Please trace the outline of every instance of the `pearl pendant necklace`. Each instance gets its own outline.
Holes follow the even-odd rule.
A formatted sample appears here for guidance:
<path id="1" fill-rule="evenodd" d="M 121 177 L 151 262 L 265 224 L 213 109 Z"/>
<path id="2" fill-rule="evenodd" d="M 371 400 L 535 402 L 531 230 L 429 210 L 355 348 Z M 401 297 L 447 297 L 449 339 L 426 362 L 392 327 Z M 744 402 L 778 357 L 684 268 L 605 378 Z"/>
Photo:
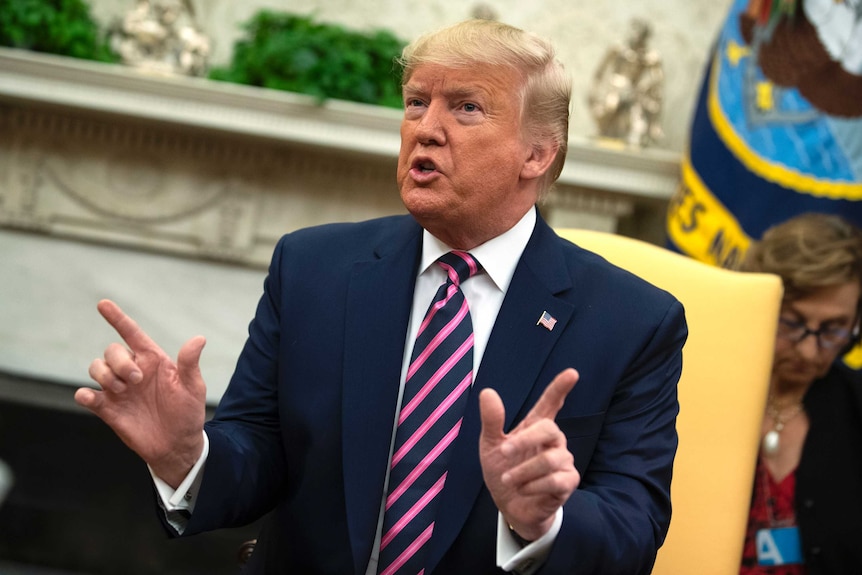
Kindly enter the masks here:
<path id="1" fill-rule="evenodd" d="M 771 399 L 767 405 L 767 411 L 774 422 L 773 429 L 767 432 L 763 438 L 762 443 L 762 449 L 766 456 L 771 457 L 776 455 L 780 448 L 780 434 L 786 424 L 800 413 L 803 407 L 801 403 L 797 404 L 788 415 L 783 415 L 782 411 L 778 410 Z"/>
<path id="2" fill-rule="evenodd" d="M 776 425 L 775 428 L 767 432 L 763 438 L 762 449 L 767 456 L 774 456 L 778 452 L 780 444 L 780 431 L 782 430 L 783 426 Z"/>

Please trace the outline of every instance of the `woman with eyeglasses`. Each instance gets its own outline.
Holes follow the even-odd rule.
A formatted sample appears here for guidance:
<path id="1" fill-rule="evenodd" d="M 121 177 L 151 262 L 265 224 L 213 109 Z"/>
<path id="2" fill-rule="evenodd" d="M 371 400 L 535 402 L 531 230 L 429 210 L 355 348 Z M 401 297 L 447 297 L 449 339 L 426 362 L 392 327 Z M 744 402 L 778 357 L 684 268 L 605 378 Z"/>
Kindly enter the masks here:
<path id="1" fill-rule="evenodd" d="M 761 432 L 762 437 L 740 575 L 806 575 L 862 573 L 862 371 L 851 370 L 841 357 L 859 341 L 860 310 L 862 305 L 862 232 L 838 216 L 806 213 L 771 228 L 747 250 L 743 270 L 778 274 L 783 279 L 784 295 L 776 337 L 770 389 Z"/>

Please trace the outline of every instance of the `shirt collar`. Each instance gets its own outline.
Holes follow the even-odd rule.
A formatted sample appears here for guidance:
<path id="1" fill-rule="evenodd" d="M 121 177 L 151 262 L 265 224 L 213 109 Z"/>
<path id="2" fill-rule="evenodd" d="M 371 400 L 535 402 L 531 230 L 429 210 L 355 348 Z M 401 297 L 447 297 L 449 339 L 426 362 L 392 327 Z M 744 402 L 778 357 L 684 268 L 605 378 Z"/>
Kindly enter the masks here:
<path id="1" fill-rule="evenodd" d="M 511 229 L 469 251 L 482 265 L 488 276 L 501 291 L 506 292 L 513 276 L 518 262 L 533 232 L 537 218 L 535 208 L 531 208 Z M 430 234 L 427 230 L 423 230 L 423 242 L 421 262 L 419 275 L 425 273 L 434 262 L 442 255 L 453 249 Z"/>

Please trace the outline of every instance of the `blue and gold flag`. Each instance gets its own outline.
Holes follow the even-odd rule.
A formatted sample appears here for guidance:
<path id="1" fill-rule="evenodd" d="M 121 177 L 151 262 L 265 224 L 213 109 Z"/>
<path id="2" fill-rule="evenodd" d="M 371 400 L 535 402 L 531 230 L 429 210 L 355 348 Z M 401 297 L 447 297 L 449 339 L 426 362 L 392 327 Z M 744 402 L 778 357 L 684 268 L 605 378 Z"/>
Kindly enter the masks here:
<path id="1" fill-rule="evenodd" d="M 689 147 L 683 156 L 681 186 L 668 207 L 667 228 L 669 247 L 701 261 L 729 268 L 737 266 L 752 239 L 759 238 L 768 227 L 798 214 L 810 211 L 839 214 L 862 227 L 862 0 L 735 0 L 721 31 L 703 81 L 691 127 Z"/>

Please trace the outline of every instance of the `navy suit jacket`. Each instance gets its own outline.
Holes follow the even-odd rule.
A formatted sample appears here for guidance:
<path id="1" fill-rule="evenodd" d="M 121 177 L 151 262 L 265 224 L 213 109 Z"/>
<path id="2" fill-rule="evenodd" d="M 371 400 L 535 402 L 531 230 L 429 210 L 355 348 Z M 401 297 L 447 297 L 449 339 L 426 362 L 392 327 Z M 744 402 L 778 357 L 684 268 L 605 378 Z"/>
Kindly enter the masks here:
<path id="1" fill-rule="evenodd" d="M 234 375 L 212 421 L 205 425 L 211 447 L 196 507 L 185 533 L 246 524 L 271 511 L 247 569 L 252 573 L 363 574 L 371 555 L 381 504 L 407 330 L 422 241 L 422 228 L 410 216 L 395 216 L 361 223 L 333 224 L 297 231 L 282 238 L 276 247 L 261 299 Z M 505 403 L 507 431 L 524 417 L 556 374 L 571 366 L 581 373 L 557 419 L 583 479 L 565 506 L 562 527 L 541 573 L 649 573 L 670 521 L 670 475 L 676 447 L 677 384 L 686 329 L 682 306 L 675 298 L 559 237 L 539 218 L 505 297 L 478 370 L 455 449 L 432 539 L 427 573 L 476 575 L 501 572 L 495 565 L 497 511 L 483 482 L 478 453 L 480 426 L 477 392 L 486 386 L 496 389 Z M 553 330 L 536 324 L 545 310 L 558 320 Z"/>

